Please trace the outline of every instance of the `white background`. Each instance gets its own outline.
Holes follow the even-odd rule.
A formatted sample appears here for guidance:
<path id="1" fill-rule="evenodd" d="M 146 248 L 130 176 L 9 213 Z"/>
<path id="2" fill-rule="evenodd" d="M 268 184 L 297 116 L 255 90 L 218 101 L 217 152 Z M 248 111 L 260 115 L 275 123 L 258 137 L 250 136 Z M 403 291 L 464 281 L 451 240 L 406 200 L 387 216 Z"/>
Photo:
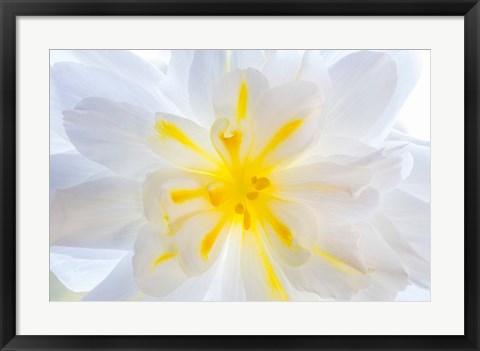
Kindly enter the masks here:
<path id="1" fill-rule="evenodd" d="M 463 18 L 330 17 L 326 18 L 94 18 L 44 18 L 26 17 L 18 19 L 17 28 L 17 90 L 17 166 L 18 189 L 17 194 L 17 334 L 463 334 L 463 41 Z M 179 49 L 183 48 L 372 49 L 431 49 L 432 225 L 432 287 L 431 302 L 359 303 L 274 303 L 213 303 L 87 302 L 75 303 L 49 302 L 49 247 L 48 243 L 49 155 L 49 63 L 49 49 Z"/>

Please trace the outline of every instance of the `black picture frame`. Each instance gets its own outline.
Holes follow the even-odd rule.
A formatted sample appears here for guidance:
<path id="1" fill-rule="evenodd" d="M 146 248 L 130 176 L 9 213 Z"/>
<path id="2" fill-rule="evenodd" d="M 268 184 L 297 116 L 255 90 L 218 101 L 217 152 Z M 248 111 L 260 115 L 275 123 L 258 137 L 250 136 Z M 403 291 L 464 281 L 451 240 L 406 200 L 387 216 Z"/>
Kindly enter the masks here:
<path id="1" fill-rule="evenodd" d="M 280 349 L 303 350 L 352 350 L 356 349 L 407 350 L 479 350 L 479 245 L 478 216 L 479 113 L 480 5 L 477 0 L 269 0 L 138 0 L 17 0 L 0 0 L 1 32 L 1 50 L 0 59 L 1 71 L 0 120 L 1 142 L 0 162 L 1 166 L 1 204 L 0 305 L 0 350 L 130 350 L 219 349 L 256 350 Z M 193 15 L 236 16 L 246 15 L 315 16 L 339 15 L 346 16 L 380 15 L 397 16 L 464 16 L 465 73 L 465 234 L 465 292 L 464 319 L 465 331 L 463 336 L 230 336 L 51 336 L 17 335 L 16 330 L 16 95 L 16 16 L 113 16 Z"/>

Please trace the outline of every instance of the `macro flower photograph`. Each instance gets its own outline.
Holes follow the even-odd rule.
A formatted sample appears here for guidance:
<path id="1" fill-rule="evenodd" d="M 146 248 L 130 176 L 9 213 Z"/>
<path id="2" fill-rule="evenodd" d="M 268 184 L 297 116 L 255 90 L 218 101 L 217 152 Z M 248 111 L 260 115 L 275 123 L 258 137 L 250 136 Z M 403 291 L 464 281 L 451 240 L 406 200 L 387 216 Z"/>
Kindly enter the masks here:
<path id="1" fill-rule="evenodd" d="M 50 301 L 354 301 L 430 301 L 430 95 L 429 50 L 50 50 Z"/>

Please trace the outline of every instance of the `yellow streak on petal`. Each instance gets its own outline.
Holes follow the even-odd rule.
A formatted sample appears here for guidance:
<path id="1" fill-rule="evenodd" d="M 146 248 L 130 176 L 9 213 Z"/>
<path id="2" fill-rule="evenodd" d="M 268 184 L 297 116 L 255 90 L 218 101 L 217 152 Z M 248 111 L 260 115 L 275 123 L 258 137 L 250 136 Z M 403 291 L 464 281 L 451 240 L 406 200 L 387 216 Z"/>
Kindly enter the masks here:
<path id="1" fill-rule="evenodd" d="M 285 290 L 277 276 L 268 256 L 267 255 L 264 248 L 259 239 L 256 232 L 254 235 L 256 239 L 257 247 L 259 251 L 262 262 L 264 266 L 267 277 L 267 281 L 269 286 L 270 286 L 272 295 L 274 299 L 279 300 L 286 301 L 288 300 L 288 296 Z"/>
<path id="2" fill-rule="evenodd" d="M 202 153 L 203 150 L 197 145 L 180 129 L 174 124 L 168 121 L 164 120 L 158 120 L 155 125 L 155 129 L 159 135 L 159 136 L 163 137 L 167 137 L 172 139 L 185 146 L 186 147 L 198 152 Z"/>
<path id="3" fill-rule="evenodd" d="M 288 246 L 291 246 L 293 242 L 293 236 L 290 229 L 283 223 L 271 213 L 266 214 L 266 218 L 283 243 Z"/>
<path id="4" fill-rule="evenodd" d="M 333 255 L 326 252 L 315 246 L 310 250 L 320 256 L 333 266 L 339 270 L 345 273 L 354 275 L 361 274 L 362 274 L 362 272 L 345 262 L 338 258 Z"/>
<path id="5" fill-rule="evenodd" d="M 187 189 L 183 190 L 174 190 L 170 192 L 170 194 L 171 198 L 174 203 L 182 203 L 193 199 L 201 196 L 205 195 L 205 193 L 203 189 Z"/>
<path id="6" fill-rule="evenodd" d="M 302 126 L 303 120 L 299 119 L 295 120 L 289 122 L 282 127 L 277 131 L 263 150 L 260 157 L 262 157 L 273 151 L 280 145 L 286 141 L 292 134 Z"/>
<path id="7" fill-rule="evenodd" d="M 166 253 L 164 254 L 159 256 L 154 262 L 152 267 L 152 271 L 160 264 L 176 256 L 178 254 L 174 253 Z"/>
<path id="8" fill-rule="evenodd" d="M 208 256 L 219 234 L 225 223 L 226 219 L 222 218 L 212 230 L 207 234 L 206 234 L 201 243 L 201 247 L 200 249 L 201 255 L 204 260 L 208 260 Z"/>
<path id="9" fill-rule="evenodd" d="M 245 118 L 247 109 L 248 97 L 247 85 L 243 80 L 240 87 L 240 88 L 238 97 L 236 110 L 237 114 L 237 121 L 241 121 L 240 120 Z"/>

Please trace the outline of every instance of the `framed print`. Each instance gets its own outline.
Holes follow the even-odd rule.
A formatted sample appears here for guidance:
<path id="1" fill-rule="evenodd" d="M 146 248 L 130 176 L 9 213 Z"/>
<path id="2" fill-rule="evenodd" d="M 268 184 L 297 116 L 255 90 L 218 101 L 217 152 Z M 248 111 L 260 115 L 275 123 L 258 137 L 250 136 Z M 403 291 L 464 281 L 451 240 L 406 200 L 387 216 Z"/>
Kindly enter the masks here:
<path id="1" fill-rule="evenodd" d="M 478 232 L 477 221 L 479 4 L 475 1 L 459 2 L 296 2 L 116 2 L 57 1 L 51 2 L 2 1 L 2 117 L 1 350 L 46 349 L 363 349 L 367 348 L 478 350 Z"/>

